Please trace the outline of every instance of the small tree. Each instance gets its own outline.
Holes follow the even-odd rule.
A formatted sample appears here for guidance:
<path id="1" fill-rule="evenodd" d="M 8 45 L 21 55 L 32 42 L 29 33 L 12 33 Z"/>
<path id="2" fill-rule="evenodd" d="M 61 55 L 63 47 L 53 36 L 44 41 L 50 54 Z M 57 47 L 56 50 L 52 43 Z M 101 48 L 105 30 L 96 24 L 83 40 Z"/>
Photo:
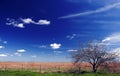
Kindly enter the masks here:
<path id="1" fill-rule="evenodd" d="M 104 44 L 103 43 L 95 42 L 89 42 L 85 45 L 79 47 L 81 48 L 77 51 L 71 53 L 73 59 L 75 64 L 79 62 L 88 62 L 92 67 L 93 73 L 96 73 L 98 69 L 99 66 L 100 68 L 100 65 L 106 62 L 110 62 L 116 59 L 117 55 L 113 53 L 108 53 L 108 50 L 106 49 Z"/>

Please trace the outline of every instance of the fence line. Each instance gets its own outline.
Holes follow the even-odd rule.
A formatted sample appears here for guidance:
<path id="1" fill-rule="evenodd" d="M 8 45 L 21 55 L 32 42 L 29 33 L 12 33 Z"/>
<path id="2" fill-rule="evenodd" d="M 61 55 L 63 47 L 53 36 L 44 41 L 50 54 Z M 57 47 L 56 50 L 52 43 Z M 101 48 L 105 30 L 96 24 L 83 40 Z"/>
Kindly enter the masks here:
<path id="1" fill-rule="evenodd" d="M 25 71 L 23 70 L 38 72 L 44 73 L 45 72 L 62 72 L 75 69 L 76 68 L 78 68 L 78 66 L 75 66 L 71 63 L 31 63 L 33 62 L 29 63 L 30 62 L 26 63 L 16 63 L 18 62 L 14 63 L 11 63 L 7 62 L 9 63 L 5 62 L 7 63 L 1 62 L 0 63 L 0 69 L 3 70 L 16 70 Z M 117 72 L 115 71 L 120 72 L 120 63 L 113 63 L 109 65 L 109 71 L 113 72 Z M 80 65 L 79 71 L 82 67 L 83 70 L 91 70 L 91 66 L 89 64 L 83 63 L 81 64 Z"/>

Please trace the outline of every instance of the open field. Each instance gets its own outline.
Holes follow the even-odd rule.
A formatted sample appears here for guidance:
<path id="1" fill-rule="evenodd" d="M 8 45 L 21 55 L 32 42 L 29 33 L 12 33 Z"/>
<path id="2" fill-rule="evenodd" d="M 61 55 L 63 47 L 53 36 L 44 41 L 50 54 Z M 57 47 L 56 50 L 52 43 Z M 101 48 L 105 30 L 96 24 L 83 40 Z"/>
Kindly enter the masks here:
<path id="1" fill-rule="evenodd" d="M 49 62 L 0 62 L 0 69 L 3 70 L 26 70 L 38 72 L 50 72 L 61 71 L 59 70 L 64 71 L 75 67 L 73 65 L 72 63 L 68 63 L 62 62 L 64 63 L 51 62 L 47 63 Z"/>
<path id="2" fill-rule="evenodd" d="M 75 67 L 72 63 L 66 62 L 0 62 L 0 69 L 2 70 L 6 70 L 10 69 L 13 70 L 11 69 L 18 70 L 31 70 L 37 72 L 50 72 L 61 71 L 65 71 L 70 69 L 74 69 Z M 85 68 L 83 69 L 87 69 L 91 67 L 87 64 L 85 63 L 81 65 Z"/>
<path id="3" fill-rule="evenodd" d="M 24 71 L 25 70 L 35 72 L 42 72 L 40 73 L 49 72 L 65 72 L 69 70 L 72 70 L 78 68 L 78 65 L 77 67 L 72 64 L 73 63 L 67 62 L 0 62 L 0 70 L 11 70 Z M 109 65 L 109 69 L 108 66 L 103 66 L 106 68 L 102 68 L 102 72 L 103 70 L 107 70 L 111 73 L 120 73 L 120 63 L 110 63 Z M 91 71 L 91 66 L 87 63 L 81 63 L 80 65 L 81 69 L 87 71 Z"/>

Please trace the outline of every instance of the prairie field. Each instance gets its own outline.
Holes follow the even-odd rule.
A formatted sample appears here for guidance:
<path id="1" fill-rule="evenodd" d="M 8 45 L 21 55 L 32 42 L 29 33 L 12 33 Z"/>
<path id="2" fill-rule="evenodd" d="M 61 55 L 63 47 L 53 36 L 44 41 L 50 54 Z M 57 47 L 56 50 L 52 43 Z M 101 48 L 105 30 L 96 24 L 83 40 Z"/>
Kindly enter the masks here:
<path id="1" fill-rule="evenodd" d="M 60 70 L 66 70 L 74 67 L 72 63 L 60 62 L 0 62 L 0 69 L 3 70 L 9 70 L 7 69 L 12 70 L 26 70 L 38 72 L 50 72 L 50 71 L 54 72 Z"/>
<path id="2" fill-rule="evenodd" d="M 25 70 L 35 72 L 42 72 L 40 73 L 49 72 L 65 72 L 69 70 L 74 70 L 78 68 L 80 65 L 80 69 L 86 71 L 91 71 L 91 66 L 87 63 L 83 62 L 85 63 L 80 63 L 79 65 L 75 66 L 74 67 L 73 63 L 69 62 L 0 62 L 0 70 L 19 70 L 17 71 L 22 70 L 20 71 Z M 102 71 L 106 71 L 106 70 L 110 72 L 111 73 L 120 73 L 120 63 L 109 63 L 108 66 L 104 66 L 104 69 L 103 67 L 99 68 L 101 72 Z"/>

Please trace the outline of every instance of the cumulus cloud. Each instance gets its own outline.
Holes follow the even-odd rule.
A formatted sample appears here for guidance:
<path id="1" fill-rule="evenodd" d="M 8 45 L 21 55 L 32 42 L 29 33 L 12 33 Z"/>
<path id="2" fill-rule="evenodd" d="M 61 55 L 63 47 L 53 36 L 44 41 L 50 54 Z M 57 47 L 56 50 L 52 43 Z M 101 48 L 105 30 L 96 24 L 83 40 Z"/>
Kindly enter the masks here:
<path id="1" fill-rule="evenodd" d="M 38 20 L 38 22 L 35 21 L 31 18 L 20 18 L 16 20 L 14 19 L 7 18 L 7 21 L 6 25 L 11 25 L 15 27 L 21 28 L 25 28 L 25 25 L 29 24 L 40 25 L 50 25 L 51 21 L 45 20 L 47 19 L 41 20 L 43 19 Z"/>
<path id="2" fill-rule="evenodd" d="M 44 20 L 40 20 L 35 24 L 45 25 L 49 25 L 50 23 L 50 21 Z"/>
<path id="3" fill-rule="evenodd" d="M 22 49 L 16 51 L 19 53 L 23 53 L 27 51 L 23 49 Z"/>
<path id="4" fill-rule="evenodd" d="M 54 43 L 49 45 L 52 47 L 50 48 L 55 49 L 59 49 L 61 46 L 61 44 Z"/>
<path id="5" fill-rule="evenodd" d="M 20 23 L 16 25 L 16 27 L 23 28 L 25 28 L 24 24 L 22 23 Z"/>
<path id="6" fill-rule="evenodd" d="M 66 19 L 67 18 L 72 18 L 82 16 L 94 14 L 104 12 L 110 10 L 119 6 L 120 6 L 120 2 L 118 2 L 116 3 L 107 5 L 107 6 L 102 7 L 95 10 L 84 12 L 77 13 L 64 16 L 58 18 Z"/>
<path id="7" fill-rule="evenodd" d="M 68 38 L 70 40 L 74 39 L 76 36 L 76 34 L 71 34 L 73 35 L 67 35 L 66 38 Z"/>
<path id="8" fill-rule="evenodd" d="M 4 46 L 0 46 L 0 49 L 6 48 Z"/>
<path id="9" fill-rule="evenodd" d="M 118 45 L 120 42 L 120 33 L 114 33 L 112 34 L 104 39 L 103 38 L 102 42 L 106 42 L 110 45 Z"/>
<path id="10" fill-rule="evenodd" d="M 0 54 L 0 57 L 7 57 L 9 55 L 5 54 Z"/>

